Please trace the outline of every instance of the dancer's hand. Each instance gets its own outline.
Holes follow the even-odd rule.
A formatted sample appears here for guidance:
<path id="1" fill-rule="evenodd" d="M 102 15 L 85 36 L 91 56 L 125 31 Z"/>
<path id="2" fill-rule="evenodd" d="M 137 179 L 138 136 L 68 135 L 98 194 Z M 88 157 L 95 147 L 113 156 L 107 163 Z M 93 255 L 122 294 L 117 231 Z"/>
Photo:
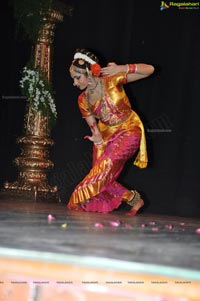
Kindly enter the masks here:
<path id="1" fill-rule="evenodd" d="M 88 139 L 94 143 L 95 145 L 99 145 L 103 143 L 103 140 L 102 135 L 100 131 L 96 122 L 96 121 L 93 116 L 90 116 L 86 118 L 86 120 L 91 130 L 92 134 L 91 136 L 85 136 L 84 139 Z"/>
<path id="2" fill-rule="evenodd" d="M 121 66 L 116 64 L 117 63 L 111 62 L 107 64 L 107 66 L 101 69 L 101 75 L 105 77 L 108 76 L 112 76 L 120 72 L 121 72 Z"/>
<path id="3" fill-rule="evenodd" d="M 103 140 L 101 135 L 97 134 L 96 135 L 94 134 L 91 136 L 85 136 L 84 139 L 88 139 L 94 143 L 95 145 L 99 145 L 103 143 Z"/>

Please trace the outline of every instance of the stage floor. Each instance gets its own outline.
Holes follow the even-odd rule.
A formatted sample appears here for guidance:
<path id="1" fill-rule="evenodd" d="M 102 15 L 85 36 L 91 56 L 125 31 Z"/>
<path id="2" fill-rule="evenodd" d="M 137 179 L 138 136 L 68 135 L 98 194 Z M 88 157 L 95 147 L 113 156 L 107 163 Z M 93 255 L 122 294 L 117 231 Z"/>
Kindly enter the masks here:
<path id="1" fill-rule="evenodd" d="M 200 234 L 197 229 L 200 231 L 200 220 L 196 219 L 172 216 L 156 215 L 141 213 L 133 217 L 126 216 L 124 211 L 122 212 L 116 211 L 108 214 L 81 212 L 67 210 L 66 206 L 59 204 L 48 204 L 14 201 L 4 200 L 0 205 L 0 237 L 1 247 L 67 254 L 86 256 L 93 256 L 124 260 L 179 267 L 198 270 L 200 267 Z M 52 219 L 48 215 L 52 215 Z"/>
<path id="2" fill-rule="evenodd" d="M 107 214 L 70 211 L 64 205 L 57 203 L 39 203 L 32 201 L 24 201 L 9 199 L 0 200 L 0 258 L 44 260 L 48 257 L 48 260 L 63 263 L 83 265 L 97 269 L 102 268 L 108 269 L 142 273 L 143 275 L 150 275 L 155 274 L 164 277 L 182 278 L 188 281 L 195 281 L 199 290 L 200 276 L 200 220 L 191 218 L 140 213 L 133 217 L 126 216 L 124 211 L 117 211 Z M 181 300 L 196 300 L 198 299 L 179 299 Z"/>

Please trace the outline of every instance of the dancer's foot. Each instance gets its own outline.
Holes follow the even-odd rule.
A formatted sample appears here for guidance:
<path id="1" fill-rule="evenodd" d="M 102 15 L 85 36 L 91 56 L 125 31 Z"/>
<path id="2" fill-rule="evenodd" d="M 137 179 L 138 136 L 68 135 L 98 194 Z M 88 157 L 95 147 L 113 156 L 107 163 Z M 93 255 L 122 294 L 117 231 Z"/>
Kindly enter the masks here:
<path id="1" fill-rule="evenodd" d="M 66 207 L 70 210 L 79 211 L 84 211 L 84 210 L 81 206 L 77 205 L 79 206 L 73 205 L 68 206 Z"/>
<path id="2" fill-rule="evenodd" d="M 133 196 L 131 200 L 127 202 L 132 208 L 131 209 L 127 214 L 127 215 L 132 216 L 136 215 L 136 214 L 139 210 L 144 204 L 144 201 L 142 199 L 140 194 L 135 190 L 134 192 L 133 190 Z"/>
<path id="3" fill-rule="evenodd" d="M 132 216 L 136 215 L 136 214 L 139 210 L 144 204 L 144 201 L 141 199 L 138 203 L 138 204 L 133 207 L 132 208 L 127 214 L 128 216 Z"/>

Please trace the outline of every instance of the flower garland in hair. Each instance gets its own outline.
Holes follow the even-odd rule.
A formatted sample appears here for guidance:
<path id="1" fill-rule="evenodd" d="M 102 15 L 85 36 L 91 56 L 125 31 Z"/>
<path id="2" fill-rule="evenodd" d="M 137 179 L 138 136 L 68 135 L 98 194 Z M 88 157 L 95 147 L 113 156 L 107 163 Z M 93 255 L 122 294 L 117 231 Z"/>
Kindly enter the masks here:
<path id="1" fill-rule="evenodd" d="M 37 69 L 24 67 L 22 72 L 23 76 L 21 80 L 20 81 L 20 86 L 22 90 L 23 95 L 25 95 L 35 111 L 41 111 L 43 115 L 49 113 L 49 115 L 51 123 L 54 123 L 57 117 L 56 107 L 54 101 L 52 90 L 51 86 L 50 85 L 45 78 L 40 70 Z"/>
<path id="2" fill-rule="evenodd" d="M 83 54 L 79 52 L 77 52 L 74 56 L 74 60 L 78 59 L 82 59 L 90 64 L 96 64 L 96 62 L 90 58 L 90 57 L 85 54 Z"/>
<path id="3" fill-rule="evenodd" d="M 90 69 L 92 73 L 94 76 L 99 77 L 101 72 L 101 67 L 98 63 L 93 60 L 88 56 L 85 54 L 78 52 L 74 55 L 74 60 L 78 59 L 82 59 L 90 64 Z"/>

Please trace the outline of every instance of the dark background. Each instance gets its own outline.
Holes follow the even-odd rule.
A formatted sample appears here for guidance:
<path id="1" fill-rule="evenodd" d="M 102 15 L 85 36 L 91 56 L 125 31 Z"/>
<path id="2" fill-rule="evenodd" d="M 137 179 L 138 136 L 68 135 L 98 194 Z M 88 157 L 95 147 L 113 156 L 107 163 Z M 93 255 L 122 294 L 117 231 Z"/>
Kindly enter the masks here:
<path id="1" fill-rule="evenodd" d="M 111 0 L 72 0 L 67 3 L 74 5 L 73 17 L 65 16 L 63 23 L 57 26 L 54 43 L 53 66 L 53 86 L 56 93 L 56 101 L 58 116 L 58 121 L 51 134 L 56 144 L 50 151 L 52 161 L 56 164 L 49 176 L 49 182 L 59 187 L 60 194 L 63 202 L 67 202 L 71 193 L 75 186 L 86 174 L 91 165 L 91 153 L 92 145 L 82 137 L 90 132 L 82 118 L 77 105 L 77 97 L 80 92 L 74 88 L 68 71 L 76 47 L 86 48 L 95 52 L 99 57 L 102 66 L 113 60 L 119 64 L 132 63 L 146 63 L 153 64 L 156 70 L 152 77 L 127 85 L 126 89 L 134 109 L 141 117 L 146 129 L 149 158 L 149 165 L 147 169 L 139 169 L 132 164 L 133 159 L 129 161 L 120 177 L 120 181 L 129 188 L 140 190 L 146 203 L 146 212 L 187 216 L 200 216 L 199 161 L 199 112 L 200 104 L 199 81 L 200 63 L 199 59 L 200 49 L 200 10 L 181 10 L 171 7 L 164 11 L 160 10 L 161 1 Z M 1 10 L 1 84 L 0 123 L 0 186 L 6 180 L 12 181 L 16 179 L 17 171 L 12 162 L 20 153 L 19 147 L 15 142 L 17 137 L 21 136 L 23 129 L 23 121 L 25 109 L 25 101 L 20 97 L 19 84 L 21 70 L 30 58 L 31 43 L 19 36 L 15 37 L 15 24 L 12 8 L 4 3 Z"/>

